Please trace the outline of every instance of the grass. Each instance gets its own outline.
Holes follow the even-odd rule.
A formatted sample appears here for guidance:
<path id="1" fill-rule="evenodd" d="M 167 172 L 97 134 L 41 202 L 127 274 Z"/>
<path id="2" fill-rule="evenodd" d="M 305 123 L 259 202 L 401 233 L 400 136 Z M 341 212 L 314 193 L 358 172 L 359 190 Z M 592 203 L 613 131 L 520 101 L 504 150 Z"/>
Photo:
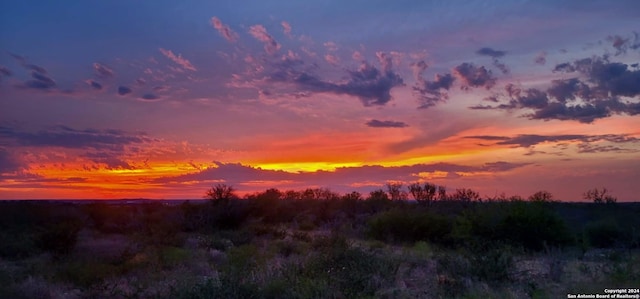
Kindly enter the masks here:
<path id="1" fill-rule="evenodd" d="M 534 298 L 558 298 L 570 293 L 600 292 L 605 288 L 637 286 L 640 281 L 640 255 L 635 228 L 640 227 L 640 206 L 619 204 L 606 206 L 541 202 L 477 202 L 437 201 L 427 206 L 379 198 L 342 201 L 333 197 L 320 202 L 300 198 L 286 200 L 257 196 L 253 199 L 227 202 L 230 212 L 215 211 L 222 205 L 196 204 L 169 206 L 150 204 L 77 206 L 48 203 L 0 203 L 0 298 L 87 298 L 91 297 L 148 298 Z M 268 205 L 278 199 L 276 206 Z"/>

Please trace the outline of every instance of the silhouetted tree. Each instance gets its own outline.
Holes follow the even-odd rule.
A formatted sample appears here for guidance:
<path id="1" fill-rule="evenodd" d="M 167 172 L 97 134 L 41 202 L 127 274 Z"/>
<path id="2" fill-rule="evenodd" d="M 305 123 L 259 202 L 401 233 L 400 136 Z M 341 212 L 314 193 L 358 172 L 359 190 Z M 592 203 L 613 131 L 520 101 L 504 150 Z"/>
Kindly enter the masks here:
<path id="1" fill-rule="evenodd" d="M 419 183 L 414 183 L 408 186 L 410 192 L 412 196 L 418 203 L 430 205 L 432 201 L 436 200 L 436 195 L 439 188 L 434 184 L 429 183 L 425 183 L 422 185 Z"/>
<path id="2" fill-rule="evenodd" d="M 454 196 L 455 199 L 466 202 L 477 201 L 481 200 L 480 199 L 480 194 L 477 192 L 471 189 L 461 188 L 463 189 L 456 189 L 456 192 Z"/>
<path id="3" fill-rule="evenodd" d="M 528 200 L 532 202 L 551 202 L 555 200 L 553 200 L 553 196 L 550 192 L 543 190 L 539 191 L 538 191 L 530 196 L 529 196 Z"/>
<path id="4" fill-rule="evenodd" d="M 592 201 L 595 203 L 603 203 L 612 204 L 617 202 L 617 198 L 607 193 L 610 191 L 606 188 L 598 189 L 599 188 L 595 188 L 589 190 L 584 193 L 584 199 Z"/>
<path id="5" fill-rule="evenodd" d="M 392 200 L 396 201 L 401 200 L 405 200 L 408 198 L 408 194 L 404 191 L 402 190 L 403 184 L 398 182 L 391 182 L 386 184 L 389 195 L 391 199 Z"/>
<path id="6" fill-rule="evenodd" d="M 235 194 L 235 189 L 231 186 L 224 184 L 217 184 L 206 192 L 205 198 L 208 199 L 217 204 L 221 203 L 222 204 L 226 204 L 232 199 L 237 197 Z"/>

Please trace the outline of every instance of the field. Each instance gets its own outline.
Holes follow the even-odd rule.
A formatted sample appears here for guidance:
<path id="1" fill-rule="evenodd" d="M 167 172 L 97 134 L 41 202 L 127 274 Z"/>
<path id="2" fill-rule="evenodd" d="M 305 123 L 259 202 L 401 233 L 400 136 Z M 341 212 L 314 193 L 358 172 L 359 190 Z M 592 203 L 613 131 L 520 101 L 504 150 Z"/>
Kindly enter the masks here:
<path id="1" fill-rule="evenodd" d="M 341 195 L 320 188 L 299 192 L 270 189 L 242 198 L 209 193 L 210 201 L 173 203 L 163 202 L 123 202 L 117 201 L 81 203 L 31 201 L 0 201 L 0 298 L 566 298 L 568 294 L 602 294 L 604 289 L 640 288 L 640 203 L 561 203 L 542 198 L 527 200 L 519 198 L 469 199 L 452 197 L 418 202 L 376 191 L 365 197 L 356 193 Z"/>

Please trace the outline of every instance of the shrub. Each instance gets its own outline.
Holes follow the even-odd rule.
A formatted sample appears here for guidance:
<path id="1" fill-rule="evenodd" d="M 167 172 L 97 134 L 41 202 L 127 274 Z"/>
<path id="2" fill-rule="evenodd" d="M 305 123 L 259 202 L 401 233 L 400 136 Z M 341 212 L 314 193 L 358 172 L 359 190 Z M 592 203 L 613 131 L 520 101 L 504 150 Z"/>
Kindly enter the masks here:
<path id="1" fill-rule="evenodd" d="M 81 228 L 79 223 L 69 220 L 68 220 L 50 226 L 44 229 L 38 238 L 37 243 L 38 247 L 53 254 L 56 259 L 71 252 L 77 243 L 77 235 Z"/>
<path id="2" fill-rule="evenodd" d="M 497 238 L 508 241 L 517 246 L 521 246 L 529 250 L 539 251 L 545 248 L 545 246 L 561 246 L 569 244 L 572 240 L 564 221 L 547 206 L 537 203 L 514 202 L 510 208 L 506 217 L 502 220 L 497 229 Z"/>
<path id="3" fill-rule="evenodd" d="M 618 226 L 617 222 L 613 219 L 607 219 L 599 221 L 590 223 L 585 227 L 585 236 L 590 246 L 594 246 L 599 248 L 603 248 L 614 247 L 616 244 L 624 241 L 624 234 L 622 229 Z"/>
<path id="4" fill-rule="evenodd" d="M 0 257 L 11 259 L 20 259 L 28 257 L 34 254 L 38 251 L 33 236 L 33 232 L 27 231 L 0 231 Z"/>
<path id="5" fill-rule="evenodd" d="M 407 242 L 412 243 L 423 240 L 442 243 L 446 241 L 448 236 L 451 231 L 451 223 L 448 218 L 433 213 L 422 211 L 404 211 L 396 209 L 376 215 L 369 221 L 368 230 L 369 236 L 377 240 L 396 242 Z"/>
<path id="6" fill-rule="evenodd" d="M 605 188 L 600 189 L 596 188 L 588 190 L 584 193 L 583 197 L 587 200 L 592 201 L 595 203 L 602 203 L 613 204 L 617 202 L 617 198 L 609 194 L 609 190 Z"/>

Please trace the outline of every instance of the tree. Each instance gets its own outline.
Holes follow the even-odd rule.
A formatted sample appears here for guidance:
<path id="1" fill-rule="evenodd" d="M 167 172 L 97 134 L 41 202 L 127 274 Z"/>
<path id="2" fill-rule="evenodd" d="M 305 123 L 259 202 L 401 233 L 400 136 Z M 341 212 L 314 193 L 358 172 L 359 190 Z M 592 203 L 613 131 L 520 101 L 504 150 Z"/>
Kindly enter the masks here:
<path id="1" fill-rule="evenodd" d="M 461 188 L 463 189 L 456 189 L 456 193 L 453 197 L 457 199 L 466 202 L 474 201 L 478 201 L 480 198 L 480 194 L 477 192 L 471 189 Z"/>
<path id="2" fill-rule="evenodd" d="M 228 203 L 230 199 L 237 198 L 235 193 L 235 189 L 231 186 L 224 184 L 217 184 L 206 192 L 205 198 L 210 200 L 215 203 Z"/>
<path id="3" fill-rule="evenodd" d="M 374 201 L 389 201 L 389 197 L 385 191 L 381 189 L 376 189 L 378 190 L 371 191 L 367 200 Z"/>
<path id="4" fill-rule="evenodd" d="M 418 203 L 430 205 L 436 198 L 437 191 L 439 191 L 439 187 L 434 184 L 429 183 L 425 183 L 422 185 L 419 183 L 414 183 L 408 186 L 410 192 L 412 196 Z"/>
<path id="5" fill-rule="evenodd" d="M 545 190 L 540 190 L 542 191 L 538 191 L 530 196 L 529 196 L 528 200 L 532 202 L 550 202 L 554 201 L 553 199 L 553 195 L 549 192 Z"/>
<path id="6" fill-rule="evenodd" d="M 408 194 L 406 192 L 402 190 L 403 184 L 398 182 L 390 182 L 386 184 L 389 195 L 391 199 L 392 200 L 396 201 L 401 200 L 405 200 L 408 198 Z"/>
<path id="7" fill-rule="evenodd" d="M 592 201 L 595 203 L 602 203 L 613 204 L 617 202 L 617 198 L 607 193 L 610 191 L 608 189 L 603 187 L 602 189 L 595 188 L 586 191 L 583 196 L 586 200 Z"/>

